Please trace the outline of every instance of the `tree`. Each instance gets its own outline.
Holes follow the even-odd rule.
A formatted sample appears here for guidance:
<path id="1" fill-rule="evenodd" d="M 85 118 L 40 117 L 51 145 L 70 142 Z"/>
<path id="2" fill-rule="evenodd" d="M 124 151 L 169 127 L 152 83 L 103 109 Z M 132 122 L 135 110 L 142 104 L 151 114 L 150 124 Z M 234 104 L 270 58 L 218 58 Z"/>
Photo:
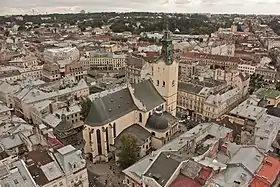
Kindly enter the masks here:
<path id="1" fill-rule="evenodd" d="M 121 146 L 120 147 L 120 151 L 117 156 L 119 157 L 119 162 L 121 167 L 125 169 L 135 163 L 138 159 L 138 157 L 140 150 L 139 146 L 137 144 L 137 140 L 133 135 L 129 134 L 125 134 L 120 137 Z"/>
<path id="2" fill-rule="evenodd" d="M 280 82 L 277 82 L 275 88 L 276 86 L 276 90 L 280 90 Z"/>
<path id="3" fill-rule="evenodd" d="M 89 112 L 91 107 L 91 103 L 92 103 L 90 99 L 88 98 L 84 100 L 81 102 L 81 106 L 82 110 L 81 108 L 81 114 L 84 120 L 87 118 Z"/>

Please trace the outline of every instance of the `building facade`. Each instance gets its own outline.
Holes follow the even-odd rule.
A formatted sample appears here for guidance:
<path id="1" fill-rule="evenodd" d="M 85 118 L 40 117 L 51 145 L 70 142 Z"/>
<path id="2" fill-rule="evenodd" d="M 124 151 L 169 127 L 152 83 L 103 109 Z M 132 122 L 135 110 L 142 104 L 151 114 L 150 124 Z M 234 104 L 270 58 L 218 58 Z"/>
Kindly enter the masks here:
<path id="1" fill-rule="evenodd" d="M 177 89 L 178 75 L 178 64 L 173 58 L 173 50 L 169 32 L 166 32 L 162 41 L 164 45 L 161 57 L 153 65 L 153 80 L 145 80 L 138 83 L 98 93 L 92 97 L 92 105 L 85 123 L 83 134 L 85 141 L 84 151 L 88 158 L 94 162 L 101 161 L 107 161 L 115 156 L 114 151 L 119 138 L 126 131 L 130 131 L 141 140 L 148 141 L 147 145 L 139 141 L 139 145 L 144 146 L 141 152 L 141 157 L 151 149 L 157 149 L 171 140 L 174 135 L 179 131 L 178 119 L 174 117 L 176 113 Z M 138 134 L 140 128 L 146 133 Z"/>

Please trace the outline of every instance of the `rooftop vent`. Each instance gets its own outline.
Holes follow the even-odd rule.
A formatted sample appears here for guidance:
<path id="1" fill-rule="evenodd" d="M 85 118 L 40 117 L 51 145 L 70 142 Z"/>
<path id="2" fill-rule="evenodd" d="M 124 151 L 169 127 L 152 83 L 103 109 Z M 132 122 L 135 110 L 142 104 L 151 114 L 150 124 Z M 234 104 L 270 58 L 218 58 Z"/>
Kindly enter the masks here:
<path id="1" fill-rule="evenodd" d="M 118 105 L 118 108 L 120 108 L 120 105 Z"/>
<path id="2" fill-rule="evenodd" d="M 255 156 L 256 160 L 260 161 L 261 157 L 260 155 L 256 155 L 256 158 Z"/>
<path id="3" fill-rule="evenodd" d="M 243 173 L 242 172 L 240 178 L 245 181 L 247 176 L 247 174 Z"/>

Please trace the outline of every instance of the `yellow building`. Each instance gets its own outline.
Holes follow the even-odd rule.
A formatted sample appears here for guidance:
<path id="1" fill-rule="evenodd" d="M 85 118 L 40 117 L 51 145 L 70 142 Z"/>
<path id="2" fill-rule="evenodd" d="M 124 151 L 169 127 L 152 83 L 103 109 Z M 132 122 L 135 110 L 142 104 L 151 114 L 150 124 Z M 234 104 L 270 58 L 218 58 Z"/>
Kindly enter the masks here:
<path id="1" fill-rule="evenodd" d="M 178 63 L 173 60 L 173 47 L 169 32 L 166 32 L 162 40 L 163 45 L 161 57 L 153 64 L 152 80 L 144 80 L 136 84 L 129 85 L 126 87 L 115 90 L 108 90 L 97 94 L 92 100 L 92 105 L 85 123 L 85 128 L 83 132 L 85 143 L 84 151 L 87 157 L 94 162 L 101 161 L 107 161 L 114 156 L 114 151 L 118 145 L 117 141 L 122 134 L 127 133 L 133 134 L 139 140 L 138 145 L 141 149 L 140 156 L 144 156 L 146 152 L 152 148 L 157 149 L 169 141 L 179 130 L 178 120 L 175 116 L 176 112 L 177 93 L 178 73 Z"/>

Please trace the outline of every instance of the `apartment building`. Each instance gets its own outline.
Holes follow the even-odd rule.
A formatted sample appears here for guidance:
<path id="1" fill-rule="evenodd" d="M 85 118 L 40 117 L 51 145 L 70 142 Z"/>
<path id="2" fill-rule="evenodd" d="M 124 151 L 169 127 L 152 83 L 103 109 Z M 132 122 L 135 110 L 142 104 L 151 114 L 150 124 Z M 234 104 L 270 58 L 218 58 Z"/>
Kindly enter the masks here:
<path id="1" fill-rule="evenodd" d="M 214 55 L 202 53 L 190 52 L 184 52 L 184 53 L 180 55 L 180 61 L 181 59 L 180 66 L 184 68 L 185 64 L 191 64 L 195 62 L 200 62 L 201 64 L 208 65 L 215 67 L 221 67 L 229 69 L 236 69 L 238 66 L 238 64 L 245 64 L 250 63 L 247 61 L 237 57 L 224 56 L 218 55 Z"/>
<path id="2" fill-rule="evenodd" d="M 42 74 L 42 79 L 46 81 L 46 82 L 50 82 L 58 80 L 62 79 L 61 78 L 60 69 L 58 64 L 56 64 L 52 63 L 54 64 L 47 63 L 49 64 L 45 64 L 43 65 Z"/>
<path id="3" fill-rule="evenodd" d="M 50 63 L 69 63 L 79 61 L 80 55 L 79 50 L 75 47 L 64 47 L 66 48 L 61 48 L 45 49 L 43 53 L 44 58 L 45 62 Z"/>
<path id="4" fill-rule="evenodd" d="M 249 75 L 255 74 L 256 70 L 256 67 L 252 65 L 246 64 L 239 64 L 237 68 L 238 70 L 244 73 L 251 74 Z"/>
<path id="5" fill-rule="evenodd" d="M 93 51 L 89 51 L 91 52 L 86 52 L 86 54 L 82 57 L 81 57 L 80 61 L 84 66 L 86 70 L 91 70 L 110 71 L 116 71 L 123 70 L 125 69 L 126 61 L 126 56 L 124 55 L 118 55 L 111 52 L 105 52 Z"/>
<path id="6" fill-rule="evenodd" d="M 27 56 L 26 57 L 22 57 L 16 58 L 8 62 L 10 64 L 8 65 L 15 66 L 22 68 L 30 68 L 36 66 L 38 66 L 38 61 L 37 57 Z"/>
<path id="7" fill-rule="evenodd" d="M 241 101 L 242 97 L 243 90 L 240 90 L 237 86 L 236 88 L 230 89 L 224 92 L 222 92 L 215 94 L 209 96 L 204 103 L 204 105 L 203 116 L 204 116 L 208 119 L 214 119 L 218 118 L 230 110 Z"/>
<path id="8" fill-rule="evenodd" d="M 209 96 L 214 93 L 221 90 L 226 87 L 226 83 L 221 81 L 214 81 L 210 79 L 206 79 L 199 81 L 195 80 L 191 80 L 181 81 L 178 84 L 178 91 L 177 108 L 178 112 L 183 116 L 185 115 L 189 115 L 195 117 L 203 117 L 204 111 L 204 103 Z"/>
<path id="9" fill-rule="evenodd" d="M 251 142 L 255 144 L 261 151 L 266 152 L 273 151 L 274 148 L 278 149 L 278 146 L 275 147 L 280 127 L 279 122 L 280 124 L 280 117 L 274 116 L 267 114 L 267 109 L 259 106 L 261 100 L 253 96 L 252 96 L 240 104 L 231 111 L 230 111 L 228 116 L 230 120 L 239 125 L 243 128 L 243 130 L 249 133 L 251 137 Z"/>
<path id="10" fill-rule="evenodd" d="M 25 157 L 26 161 L 26 168 L 28 169 L 29 175 L 31 175 L 37 185 L 44 187 L 55 187 L 53 186 L 62 187 L 80 187 L 89 186 L 87 170 L 86 165 L 86 161 L 83 159 L 81 151 L 76 149 L 73 146 L 69 145 L 61 148 L 55 151 L 45 150 L 37 150 L 29 152 Z"/>
<path id="11" fill-rule="evenodd" d="M 134 187 L 147 186 L 173 186 L 176 178 L 181 176 L 180 171 L 184 173 L 184 169 L 189 169 L 191 171 L 195 171 L 195 174 L 198 174 L 203 165 L 194 163 L 198 161 L 203 158 L 208 159 L 215 158 L 218 146 L 224 142 L 231 141 L 231 136 L 232 130 L 213 123 L 203 123 L 188 131 L 181 135 L 165 145 L 161 148 L 153 152 L 133 165 L 123 171 L 125 175 L 124 184 L 129 187 L 136 186 Z M 213 169 L 205 164 L 203 166 L 209 167 L 211 173 Z"/>
<path id="12" fill-rule="evenodd" d="M 82 63 L 75 62 L 70 64 L 69 64 L 65 66 L 65 70 L 64 74 L 61 75 L 64 77 L 75 77 L 76 82 L 77 81 L 81 81 L 80 80 L 85 78 L 87 73 L 87 72 L 84 67 Z"/>
<path id="13" fill-rule="evenodd" d="M 127 82 L 132 84 L 134 83 L 138 83 L 144 80 L 149 79 L 151 78 L 152 74 L 152 65 L 148 62 L 142 57 L 134 55 L 129 55 L 127 59 L 126 67 L 125 70 L 125 74 Z"/>
<path id="14" fill-rule="evenodd" d="M 27 118 L 25 119 L 31 120 L 31 113 L 30 108 L 31 108 L 33 104 L 46 100 L 66 100 L 70 97 L 77 99 L 84 97 L 87 97 L 89 94 L 89 88 L 87 84 L 84 79 L 83 79 L 78 82 L 79 83 L 74 83 L 72 84 L 67 87 L 60 89 L 59 88 L 54 90 L 48 91 L 34 87 L 26 87 L 21 89 L 11 97 L 13 98 L 15 104 L 15 108 L 22 112 L 22 114 Z"/>
<path id="15" fill-rule="evenodd" d="M 0 186 L 7 187 L 37 187 L 37 185 L 32 177 L 29 172 L 24 161 L 16 157 L 12 156 L 7 158 L 0 160 L 0 172 L 1 170 L 0 177 Z"/>

